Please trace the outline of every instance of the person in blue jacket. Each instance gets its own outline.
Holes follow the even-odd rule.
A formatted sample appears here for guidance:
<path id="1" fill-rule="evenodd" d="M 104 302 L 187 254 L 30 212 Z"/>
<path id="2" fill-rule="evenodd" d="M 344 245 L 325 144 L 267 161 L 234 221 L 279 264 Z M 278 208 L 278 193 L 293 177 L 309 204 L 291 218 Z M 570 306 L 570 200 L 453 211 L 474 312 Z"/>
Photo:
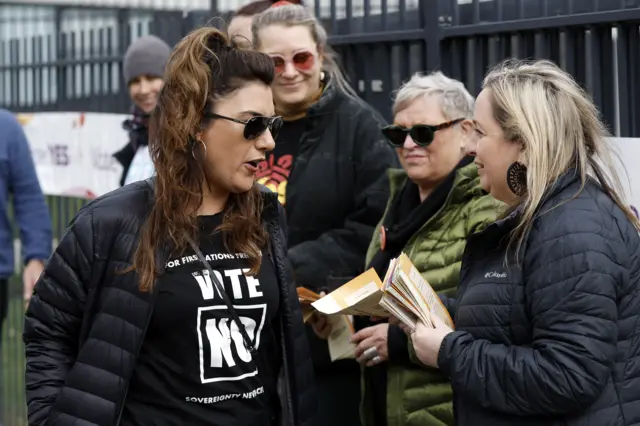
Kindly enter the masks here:
<path id="1" fill-rule="evenodd" d="M 39 184 L 27 139 L 15 115 L 6 110 L 0 109 L 0 341 L 1 343 L 2 324 L 8 312 L 8 280 L 14 274 L 15 260 L 13 233 L 13 222 L 17 222 L 21 243 L 24 269 L 23 274 L 24 295 L 25 303 L 29 301 L 35 284 L 44 268 L 44 262 L 50 256 L 52 248 L 52 229 L 49 211 Z M 13 220 L 10 215 L 10 200 L 12 200 Z"/>

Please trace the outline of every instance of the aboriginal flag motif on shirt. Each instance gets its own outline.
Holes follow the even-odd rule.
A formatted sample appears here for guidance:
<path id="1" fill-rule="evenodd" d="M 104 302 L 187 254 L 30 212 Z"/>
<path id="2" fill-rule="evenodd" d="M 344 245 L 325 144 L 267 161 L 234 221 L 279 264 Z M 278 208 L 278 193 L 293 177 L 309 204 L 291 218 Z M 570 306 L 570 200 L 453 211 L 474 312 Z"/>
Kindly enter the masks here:
<path id="1" fill-rule="evenodd" d="M 267 154 L 267 160 L 260 164 L 257 174 L 258 183 L 264 185 L 272 191 L 278 194 L 278 199 L 282 205 L 286 205 L 286 189 L 298 150 L 299 143 L 303 134 L 306 118 L 293 121 L 285 121 L 275 141 L 276 142 L 274 150 Z"/>

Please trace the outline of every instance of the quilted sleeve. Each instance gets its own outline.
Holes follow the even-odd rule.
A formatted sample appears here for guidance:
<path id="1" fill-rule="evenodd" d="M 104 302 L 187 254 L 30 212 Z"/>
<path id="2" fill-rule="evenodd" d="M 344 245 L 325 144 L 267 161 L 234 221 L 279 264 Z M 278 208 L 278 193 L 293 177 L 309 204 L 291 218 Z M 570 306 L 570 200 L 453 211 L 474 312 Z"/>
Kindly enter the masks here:
<path id="1" fill-rule="evenodd" d="M 608 231 L 602 212 L 566 211 L 561 215 L 549 214 L 530 235 L 523 262 L 527 307 L 532 325 L 533 339 L 531 347 L 507 346 L 476 339 L 468 332 L 453 332 L 444 339 L 438 358 L 439 367 L 450 376 L 454 390 L 484 407 L 515 415 L 560 415 L 587 407 L 599 396 L 605 386 L 615 361 L 617 330 L 617 289 L 628 276 L 628 271 L 621 265 L 624 254 L 619 234 Z"/>
<path id="2" fill-rule="evenodd" d="M 468 213 L 465 224 L 467 237 L 482 230 L 487 226 L 496 221 L 499 215 L 504 209 L 504 205 L 489 195 L 485 195 L 475 199 L 468 204 Z"/>
<path id="3" fill-rule="evenodd" d="M 90 281 L 93 251 L 93 233 L 91 212 L 87 210 L 80 212 L 70 225 L 50 259 L 45 270 L 36 284 L 25 318 L 23 337 L 26 357 L 26 394 L 28 410 L 28 422 L 31 426 L 45 424 L 50 410 L 63 386 L 67 373 L 77 357 L 78 342 L 86 294 L 85 285 Z"/>

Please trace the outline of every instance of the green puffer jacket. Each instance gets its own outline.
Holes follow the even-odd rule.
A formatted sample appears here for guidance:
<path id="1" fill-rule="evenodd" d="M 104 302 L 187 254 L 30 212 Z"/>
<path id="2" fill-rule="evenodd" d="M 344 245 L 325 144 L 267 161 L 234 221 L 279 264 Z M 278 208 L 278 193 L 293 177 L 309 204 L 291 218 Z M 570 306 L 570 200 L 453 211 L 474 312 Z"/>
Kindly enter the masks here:
<path id="1" fill-rule="evenodd" d="M 441 210 L 423 225 L 416 234 L 412 236 L 403 250 L 428 282 L 438 292 L 454 296 L 458 285 L 461 261 L 468 236 L 496 220 L 501 210 L 501 204 L 483 191 L 480 184 L 476 165 L 473 163 L 458 169 L 453 186 Z M 387 410 L 388 426 L 430 426 L 453 425 L 452 390 L 447 380 L 438 370 L 417 364 L 412 368 L 389 363 L 387 371 Z M 407 176 L 404 170 L 393 169 L 389 171 L 391 194 L 385 213 L 385 217 L 395 195 L 399 192 L 406 182 Z M 372 401 L 364 388 L 361 410 L 364 426 L 374 426 Z M 380 227 L 384 220 L 384 217 L 375 232 L 366 257 L 367 266 L 380 248 Z"/>

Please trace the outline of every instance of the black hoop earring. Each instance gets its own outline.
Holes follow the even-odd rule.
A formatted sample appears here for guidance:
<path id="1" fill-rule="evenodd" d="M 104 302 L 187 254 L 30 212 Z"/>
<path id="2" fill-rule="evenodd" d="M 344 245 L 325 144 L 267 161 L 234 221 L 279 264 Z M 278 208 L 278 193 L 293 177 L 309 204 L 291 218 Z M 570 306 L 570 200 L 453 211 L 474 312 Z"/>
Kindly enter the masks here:
<path id="1" fill-rule="evenodd" d="M 525 165 L 517 161 L 512 163 L 509 167 L 507 171 L 507 183 L 509 188 L 514 194 L 518 196 L 522 196 L 526 193 L 527 187 L 527 169 Z"/>

